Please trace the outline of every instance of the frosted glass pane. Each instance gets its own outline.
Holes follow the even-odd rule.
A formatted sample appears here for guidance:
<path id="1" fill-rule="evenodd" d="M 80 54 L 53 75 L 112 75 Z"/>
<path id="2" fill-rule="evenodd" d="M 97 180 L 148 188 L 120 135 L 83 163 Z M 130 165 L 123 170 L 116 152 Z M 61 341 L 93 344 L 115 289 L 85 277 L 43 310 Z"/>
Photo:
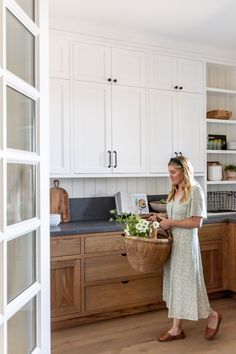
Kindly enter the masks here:
<path id="1" fill-rule="evenodd" d="M 34 15 L 35 1 L 33 0 L 15 0 L 22 8 L 33 21 L 35 17 Z"/>
<path id="2" fill-rule="evenodd" d="M 36 302 L 35 298 L 26 305 L 11 318 L 8 322 L 8 354 L 30 354 L 36 346 Z"/>
<path id="3" fill-rule="evenodd" d="M 36 185 L 35 166 L 23 164 L 10 164 L 10 162 L 7 166 L 7 225 L 9 225 L 28 219 L 32 218 L 36 216 Z"/>
<path id="4" fill-rule="evenodd" d="M 35 134 L 36 130 L 35 111 L 35 102 L 28 97 L 8 87 L 7 90 L 7 147 L 9 148 L 35 152 Z"/>
<path id="5" fill-rule="evenodd" d="M 35 231 L 25 235 L 9 241 L 7 244 L 7 282 L 8 280 L 7 289 L 7 299 L 8 303 L 28 287 L 35 282 L 36 276 L 36 233 Z"/>
<path id="6" fill-rule="evenodd" d="M 6 41 L 7 45 L 7 69 L 27 82 L 34 87 L 35 83 L 35 37 L 7 10 L 7 37 Z"/>

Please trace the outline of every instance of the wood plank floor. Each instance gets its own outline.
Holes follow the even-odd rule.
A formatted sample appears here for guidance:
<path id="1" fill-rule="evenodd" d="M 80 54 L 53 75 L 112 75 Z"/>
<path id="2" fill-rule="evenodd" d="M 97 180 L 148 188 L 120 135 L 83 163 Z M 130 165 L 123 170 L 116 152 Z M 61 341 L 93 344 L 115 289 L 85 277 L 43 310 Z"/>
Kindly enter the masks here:
<path id="1" fill-rule="evenodd" d="M 220 330 L 216 338 L 210 342 L 204 339 L 206 320 L 194 321 L 184 321 L 184 328 L 186 335 L 186 339 L 167 343 L 160 343 L 155 339 L 159 334 L 168 329 L 171 322 L 167 317 L 167 310 L 161 310 L 115 319 L 97 322 L 55 331 L 52 334 L 52 354 L 145 354 L 168 354 L 172 353 L 177 354 L 236 354 L 236 299 L 230 298 L 211 300 L 211 306 L 222 314 L 223 318 Z"/>

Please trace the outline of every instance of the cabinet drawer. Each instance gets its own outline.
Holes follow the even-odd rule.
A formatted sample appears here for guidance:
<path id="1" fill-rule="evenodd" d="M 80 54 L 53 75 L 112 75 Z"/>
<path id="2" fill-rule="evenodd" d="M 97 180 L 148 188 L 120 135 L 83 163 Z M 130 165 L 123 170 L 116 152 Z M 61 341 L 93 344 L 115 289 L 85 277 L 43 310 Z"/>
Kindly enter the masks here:
<path id="1" fill-rule="evenodd" d="M 140 305 L 153 304 L 161 302 L 162 294 L 162 278 L 158 276 L 144 279 L 138 279 L 127 281 L 121 281 L 116 283 L 106 284 L 94 286 L 86 286 L 86 311 L 90 311 L 101 312 L 108 309 L 115 308 L 134 307 Z"/>
<path id="2" fill-rule="evenodd" d="M 208 225 L 204 225 L 199 231 L 199 238 L 200 242 L 209 241 L 209 240 L 212 241 L 221 239 L 225 234 L 226 233 L 226 229 L 224 224 L 210 224 Z"/>
<path id="3" fill-rule="evenodd" d="M 125 251 L 125 246 L 124 237 L 120 235 L 114 234 L 107 234 L 109 235 L 95 236 L 89 236 L 85 237 L 85 253 L 101 252 L 120 251 Z"/>
<path id="4" fill-rule="evenodd" d="M 128 262 L 127 258 L 126 253 L 122 254 L 100 257 L 93 257 L 85 259 L 85 281 L 88 282 L 117 278 L 139 274 L 138 272 L 132 269 Z"/>
<path id="5" fill-rule="evenodd" d="M 51 257 L 69 256 L 76 255 L 80 255 L 81 251 L 81 241 L 80 237 L 76 236 L 67 236 L 65 237 L 55 238 L 51 238 Z"/>

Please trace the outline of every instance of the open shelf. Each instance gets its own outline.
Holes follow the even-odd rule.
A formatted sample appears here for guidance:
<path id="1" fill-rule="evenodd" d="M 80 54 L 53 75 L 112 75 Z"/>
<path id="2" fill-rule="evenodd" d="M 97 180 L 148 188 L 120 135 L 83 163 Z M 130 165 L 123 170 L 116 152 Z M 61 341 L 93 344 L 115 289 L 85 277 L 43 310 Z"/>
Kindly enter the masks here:
<path id="1" fill-rule="evenodd" d="M 236 179 L 235 181 L 229 180 L 231 181 L 227 180 L 223 180 L 221 181 L 207 181 L 207 184 L 210 185 L 225 185 L 236 184 Z"/>
<path id="2" fill-rule="evenodd" d="M 223 89 L 219 88 L 207 87 L 206 90 L 207 93 L 210 94 L 218 95 L 223 96 L 236 96 L 236 90 Z"/>
<path id="3" fill-rule="evenodd" d="M 207 153 L 210 154 L 236 154 L 236 150 L 207 150 Z"/>
<path id="4" fill-rule="evenodd" d="M 224 124 L 236 124 L 236 119 L 232 120 L 234 119 L 229 120 L 217 119 L 210 119 L 208 118 L 206 119 L 207 123 L 211 123 Z"/>

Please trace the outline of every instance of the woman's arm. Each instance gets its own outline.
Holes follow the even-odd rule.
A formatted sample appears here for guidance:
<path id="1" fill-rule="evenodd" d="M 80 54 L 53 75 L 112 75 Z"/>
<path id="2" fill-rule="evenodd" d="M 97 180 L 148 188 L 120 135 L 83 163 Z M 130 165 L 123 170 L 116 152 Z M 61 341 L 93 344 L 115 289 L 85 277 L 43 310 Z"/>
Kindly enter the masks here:
<path id="1" fill-rule="evenodd" d="M 168 229 L 172 227 L 187 228 L 185 229 L 192 228 L 201 228 L 203 219 L 202 217 L 195 216 L 181 220 L 169 219 L 163 218 L 161 222 L 160 221 L 160 226 L 165 229 Z"/>

